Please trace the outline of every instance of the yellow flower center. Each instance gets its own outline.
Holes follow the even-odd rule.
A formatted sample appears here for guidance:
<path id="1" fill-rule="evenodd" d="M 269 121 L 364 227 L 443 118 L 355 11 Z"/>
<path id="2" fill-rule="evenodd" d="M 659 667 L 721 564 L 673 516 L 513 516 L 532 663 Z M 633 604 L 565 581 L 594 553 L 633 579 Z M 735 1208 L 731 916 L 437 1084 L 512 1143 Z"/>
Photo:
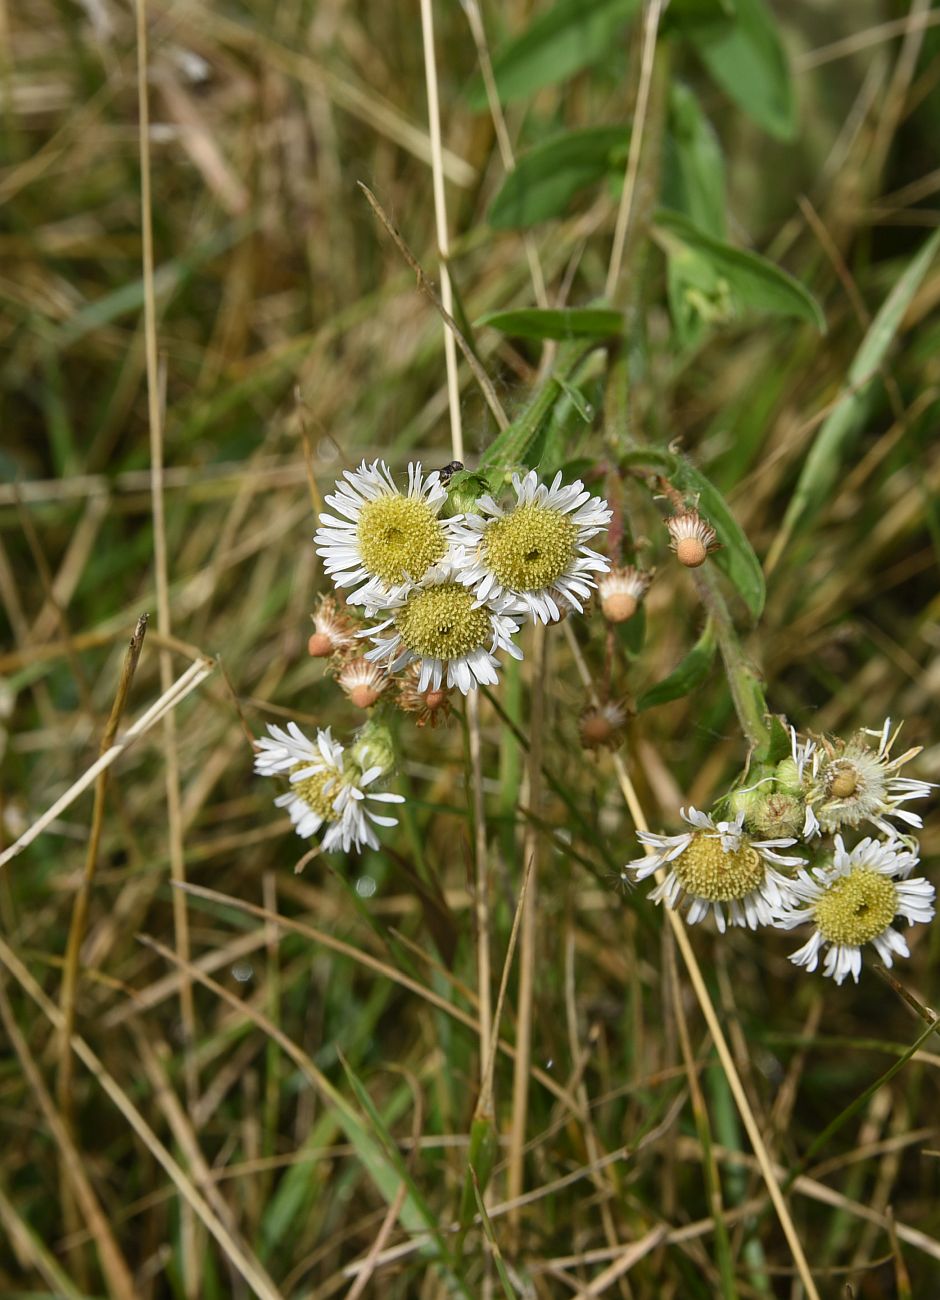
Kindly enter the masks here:
<path id="1" fill-rule="evenodd" d="M 409 577 L 416 581 L 423 577 L 430 566 L 443 558 L 447 549 L 445 533 L 441 523 L 425 500 L 400 495 L 382 497 L 365 503 L 360 512 L 357 533 L 357 539 L 364 567 L 390 585 L 400 583 Z"/>
<path id="2" fill-rule="evenodd" d="M 418 656 L 443 660 L 459 659 L 473 651 L 489 644 L 492 639 L 490 616 L 484 608 L 474 608 L 474 597 L 468 589 L 452 581 L 413 593 L 395 616 L 395 624 L 406 647 Z"/>
<path id="3" fill-rule="evenodd" d="M 482 540 L 484 561 L 503 586 L 517 591 L 542 589 L 550 586 L 564 575 L 575 555 L 578 527 L 566 514 L 534 503 L 519 507 L 488 525 Z"/>
<path id="4" fill-rule="evenodd" d="M 822 937 L 830 943 L 858 946 L 874 939 L 890 925 L 896 915 L 897 895 L 894 883 L 887 877 L 869 868 L 856 867 L 847 875 L 836 880 L 814 906 L 816 923 Z"/>
<path id="5" fill-rule="evenodd" d="M 747 844 L 730 853 L 722 848 L 720 838 L 698 832 L 684 851 L 671 865 L 684 889 L 693 896 L 712 902 L 725 902 L 742 899 L 748 894 L 762 885 L 765 877 L 765 866 L 758 852 Z"/>
<path id="6" fill-rule="evenodd" d="M 308 807 L 324 820 L 330 819 L 333 815 L 333 803 L 339 793 L 340 777 L 335 769 L 330 768 L 314 774 L 298 782 L 292 783 L 291 790 L 306 803 Z M 291 769 L 292 773 L 303 769 L 307 764 L 297 764 Z"/>

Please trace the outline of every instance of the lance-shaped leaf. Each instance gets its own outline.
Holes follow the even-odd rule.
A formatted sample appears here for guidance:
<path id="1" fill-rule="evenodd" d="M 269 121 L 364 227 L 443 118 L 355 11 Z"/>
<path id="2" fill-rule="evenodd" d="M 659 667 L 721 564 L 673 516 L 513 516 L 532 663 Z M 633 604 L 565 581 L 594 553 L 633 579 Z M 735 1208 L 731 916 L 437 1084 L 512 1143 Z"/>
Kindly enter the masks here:
<path id="1" fill-rule="evenodd" d="M 636 702 L 637 712 L 683 697 L 702 684 L 708 675 L 715 656 L 716 642 L 710 619 L 706 624 L 698 640 L 689 652 L 668 676 L 642 694 Z"/>
<path id="2" fill-rule="evenodd" d="M 546 86 L 555 84 L 608 57 L 627 22 L 640 7 L 640 0 L 562 0 L 536 19 L 518 36 L 509 41 L 498 53 L 492 63 L 499 100 L 504 104 L 523 98 Z M 467 94 L 471 106 L 479 112 L 486 107 L 486 97 L 482 79 L 477 78 Z"/>
<path id="3" fill-rule="evenodd" d="M 735 17 L 725 22 L 711 21 L 690 24 L 681 28 L 691 41 L 714 79 L 730 98 L 759 125 L 776 138 L 786 141 L 793 139 L 797 123 L 795 95 L 791 73 L 774 18 L 764 0 L 735 0 Z"/>
<path id="4" fill-rule="evenodd" d="M 665 207 L 683 213 L 699 229 L 720 239 L 724 237 L 726 228 L 726 202 L 724 161 L 718 137 L 691 89 L 679 82 L 674 82 L 669 89 L 668 114 L 669 128 L 664 140 L 662 201 Z"/>
<path id="5" fill-rule="evenodd" d="M 564 215 L 575 196 L 586 187 L 598 182 L 611 172 L 622 173 L 629 145 L 629 127 L 621 125 L 592 127 L 564 133 L 539 144 L 520 156 L 514 170 L 508 174 L 490 206 L 487 219 L 492 227 L 505 229 L 524 229 L 543 221 Z"/>
<path id="6" fill-rule="evenodd" d="M 772 567 L 795 530 L 805 524 L 817 512 L 832 490 L 852 441 L 860 429 L 871 399 L 873 385 L 877 380 L 877 372 L 901 325 L 903 317 L 940 247 L 940 230 L 933 233 L 899 278 L 872 323 L 849 369 L 843 396 L 821 426 L 808 455 L 779 533 L 768 559 L 768 566 Z"/>
<path id="7" fill-rule="evenodd" d="M 475 326 L 489 325 L 505 334 L 517 337 L 542 340 L 595 339 L 601 340 L 619 336 L 623 327 L 623 314 L 614 310 L 595 308 L 541 309 L 534 308 L 488 313 L 475 322 Z"/>
<path id="8" fill-rule="evenodd" d="M 713 304 L 716 317 L 728 319 L 739 309 L 750 308 L 772 314 L 795 317 L 807 321 L 825 332 L 825 319 L 819 304 L 801 283 L 763 256 L 734 247 L 700 229 L 681 213 L 662 209 L 655 216 L 655 235 L 671 261 L 676 260 L 683 269 L 685 280 L 705 301 Z M 707 315 L 709 310 L 703 307 L 702 314 Z"/>

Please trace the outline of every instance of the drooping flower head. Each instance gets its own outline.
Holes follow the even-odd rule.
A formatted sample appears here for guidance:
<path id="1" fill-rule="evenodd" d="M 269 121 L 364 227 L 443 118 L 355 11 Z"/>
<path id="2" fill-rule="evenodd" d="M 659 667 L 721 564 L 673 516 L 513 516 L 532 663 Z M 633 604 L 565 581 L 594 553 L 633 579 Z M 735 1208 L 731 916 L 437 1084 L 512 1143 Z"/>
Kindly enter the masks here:
<path id="1" fill-rule="evenodd" d="M 775 923 L 786 930 L 807 922 L 814 924 L 814 932 L 806 944 L 790 956 L 790 960 L 814 972 L 824 949 L 823 974 L 841 984 L 849 974 L 858 983 L 864 945 L 871 944 L 885 965 L 891 967 L 894 955 L 909 956 L 906 940 L 892 925 L 901 917 L 910 924 L 930 921 L 934 914 L 935 887 L 924 878 L 908 879 L 919 858 L 903 841 L 894 838 L 883 842 L 867 837 L 848 852 L 840 835 L 836 835 L 832 866 L 800 872 L 791 885 L 792 904 L 782 909 Z"/>
<path id="2" fill-rule="evenodd" d="M 670 535 L 670 545 L 680 563 L 686 567 L 695 568 L 702 565 L 710 553 L 719 548 L 716 531 L 709 522 L 694 509 L 686 509 L 664 520 Z"/>
<path id="3" fill-rule="evenodd" d="M 395 826 L 398 820 L 372 811 L 368 803 L 404 803 L 402 795 L 368 789 L 387 774 L 387 767 L 379 763 L 364 767 L 356 755 L 332 738 L 330 728 L 318 729 L 315 741 L 309 740 L 292 720 L 285 729 L 268 724 L 269 735 L 258 740 L 254 772 L 264 776 L 286 776 L 291 787 L 274 800 L 276 806 L 286 808 L 298 835 L 308 839 L 326 825 L 321 847 L 327 851 L 361 849 L 364 844 L 374 849 L 380 846 L 372 826 Z"/>
<path id="4" fill-rule="evenodd" d="M 642 570 L 633 565 L 615 566 L 597 582 L 602 613 L 609 622 L 616 623 L 624 622 L 633 617 L 651 584 L 653 577 L 652 572 Z"/>
<path id="5" fill-rule="evenodd" d="M 399 491 L 385 462 L 376 459 L 370 466 L 364 460 L 356 471 L 347 471 L 326 500 L 335 515 L 323 514 L 314 539 L 326 571 L 338 588 L 354 588 L 349 601 L 375 609 L 384 603 L 386 595 L 421 580 L 430 568 L 446 556 L 450 542 L 449 529 L 452 521 L 442 521 L 438 516 L 447 496 L 437 471 L 424 476 L 420 463 L 408 464 L 408 491 Z"/>
<path id="6" fill-rule="evenodd" d="M 920 816 L 901 806 L 911 800 L 928 797 L 932 788 L 930 783 L 896 775 L 899 769 L 921 751 L 917 746 L 894 758 L 890 755 L 901 727 L 892 731 L 889 718 L 880 730 L 860 729 L 847 743 L 809 740 L 801 743 L 794 738 L 794 758 L 804 785 L 807 812 L 804 833 L 807 837 L 871 823 L 886 835 L 897 834 L 892 818 L 917 828 L 923 826 Z"/>
<path id="7" fill-rule="evenodd" d="M 452 711 L 450 699 L 451 691 L 443 686 L 419 689 L 421 671 L 419 661 L 412 661 L 407 668 L 399 681 L 397 696 L 397 704 L 404 712 L 415 714 L 415 726 L 422 727 L 430 725 L 432 729 L 449 721 Z"/>
<path id="8" fill-rule="evenodd" d="M 649 897 L 674 909 L 687 899 L 687 920 L 694 925 L 712 912 L 719 930 L 724 933 L 727 923 L 753 929 L 770 924 L 789 898 L 790 878 L 776 870 L 776 866 L 792 867 L 805 864 L 804 858 L 784 855 L 776 851 L 796 843 L 792 837 L 755 840 L 744 831 L 744 812 L 739 812 L 733 821 L 714 821 L 711 816 L 692 807 L 679 813 L 692 829 L 675 836 L 640 831 L 637 838 L 653 852 L 627 864 L 624 870 L 625 879 L 641 880 L 666 867 L 668 872 Z"/>
<path id="9" fill-rule="evenodd" d="M 385 620 L 361 635 L 371 635 L 376 644 L 365 657 L 384 666 L 392 673 L 414 661 L 419 665 L 418 690 L 455 686 L 465 695 L 479 684 L 494 685 L 498 681 L 496 652 L 502 650 L 521 660 L 522 652 L 512 639 L 519 628 L 512 601 L 502 596 L 482 603 L 457 578 L 451 566 L 445 563 L 430 570 L 420 584 L 390 597 L 384 603 Z"/>
<path id="10" fill-rule="evenodd" d="M 367 709 L 375 705 L 389 684 L 389 679 L 386 673 L 376 665 L 363 657 L 357 657 L 347 661 L 337 674 L 336 681 L 356 708 Z"/>
<path id="11" fill-rule="evenodd" d="M 336 599 L 332 595 L 321 596 L 318 607 L 313 617 L 315 631 L 308 640 L 308 652 L 312 657 L 321 658 L 329 657 L 354 645 L 356 640 L 356 629 L 348 615 L 339 609 Z"/>
<path id="12" fill-rule="evenodd" d="M 542 483 L 533 469 L 523 477 L 513 475 L 512 482 L 516 497 L 515 506 L 505 511 L 490 495 L 481 496 L 476 503 L 479 513 L 465 515 L 453 529 L 458 546 L 455 557 L 460 582 L 473 589 L 479 601 L 509 600 L 516 611 L 543 623 L 560 620 L 565 599 L 580 612 L 595 583 L 591 574 L 608 570 L 610 562 L 584 544 L 607 527 L 612 514 L 605 501 L 585 490 L 581 480 L 562 487 L 561 472 L 556 475 L 550 487 Z"/>
<path id="13" fill-rule="evenodd" d="M 608 700 L 595 704 L 591 704 L 581 712 L 578 722 L 579 737 L 584 748 L 597 750 L 604 748 L 615 749 L 620 747 L 625 739 L 628 719 L 628 709 L 621 700 Z"/>

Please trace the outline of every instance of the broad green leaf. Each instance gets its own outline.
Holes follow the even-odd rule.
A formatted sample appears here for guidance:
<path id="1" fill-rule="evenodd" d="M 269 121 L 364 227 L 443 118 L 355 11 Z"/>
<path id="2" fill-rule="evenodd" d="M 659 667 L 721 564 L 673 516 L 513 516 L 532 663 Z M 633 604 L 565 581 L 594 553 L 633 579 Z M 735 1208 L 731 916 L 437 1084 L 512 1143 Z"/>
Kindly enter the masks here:
<path id="1" fill-rule="evenodd" d="M 716 642 L 710 619 L 706 624 L 697 642 L 675 669 L 664 679 L 641 695 L 637 701 L 636 707 L 638 712 L 685 696 L 704 682 L 710 670 L 716 651 Z"/>
<path id="2" fill-rule="evenodd" d="M 558 83 L 608 56 L 626 22 L 639 10 L 641 0 L 562 0 L 537 19 L 499 51 L 492 64 L 499 100 L 506 104 L 527 96 L 546 86 Z M 476 79 L 467 96 L 472 107 L 479 111 L 486 107 L 486 94 L 481 79 Z"/>
<path id="3" fill-rule="evenodd" d="M 683 213 L 699 229 L 720 239 L 724 237 L 726 229 L 726 199 L 724 161 L 718 139 L 692 91 L 682 83 L 676 82 L 670 86 L 668 112 L 669 129 L 664 141 L 662 201 L 665 207 Z"/>
<path id="4" fill-rule="evenodd" d="M 817 302 L 801 283 L 766 258 L 731 246 L 698 228 L 681 213 L 663 210 L 655 216 L 655 233 L 671 262 L 675 261 L 682 277 L 682 282 L 702 298 L 701 314 L 707 319 L 710 303 L 715 317 L 728 320 L 739 308 L 751 308 L 771 314 L 795 317 L 807 321 L 825 332 L 825 318 Z"/>
<path id="5" fill-rule="evenodd" d="M 543 340 L 592 339 L 602 340 L 619 336 L 623 328 L 623 313 L 608 309 L 584 308 L 558 309 L 538 309 L 537 308 L 488 313 L 475 322 L 476 327 L 488 325 L 506 334 L 517 337 Z"/>
<path id="6" fill-rule="evenodd" d="M 521 155 L 514 170 L 508 174 L 489 207 L 488 220 L 491 226 L 502 229 L 527 228 L 539 222 L 563 215 L 574 197 L 586 187 L 599 181 L 612 171 L 622 171 L 629 146 L 629 126 L 599 126 L 565 133 L 552 138 Z"/>
<path id="7" fill-rule="evenodd" d="M 852 441 L 860 428 L 869 405 L 878 370 L 901 325 L 903 317 L 940 247 L 940 229 L 928 238 L 918 254 L 912 259 L 875 317 L 848 371 L 843 397 L 821 426 L 808 455 L 768 562 L 768 568 L 773 565 L 794 532 L 816 514 L 834 486 Z"/>
<path id="8" fill-rule="evenodd" d="M 765 597 L 765 586 L 762 568 L 747 538 L 718 489 L 685 459 L 672 453 L 651 448 L 632 452 L 623 458 L 625 465 L 653 467 L 689 498 L 697 500 L 699 509 L 715 529 L 722 547 L 708 560 L 720 568 L 736 588 L 755 619 L 762 613 Z"/>
<path id="9" fill-rule="evenodd" d="M 726 22 L 704 21 L 683 26 L 681 30 L 689 37 L 713 78 L 731 99 L 759 125 L 776 138 L 786 141 L 793 139 L 797 126 L 795 95 L 789 64 L 778 33 L 775 19 L 764 0 L 735 0 L 736 17 Z"/>

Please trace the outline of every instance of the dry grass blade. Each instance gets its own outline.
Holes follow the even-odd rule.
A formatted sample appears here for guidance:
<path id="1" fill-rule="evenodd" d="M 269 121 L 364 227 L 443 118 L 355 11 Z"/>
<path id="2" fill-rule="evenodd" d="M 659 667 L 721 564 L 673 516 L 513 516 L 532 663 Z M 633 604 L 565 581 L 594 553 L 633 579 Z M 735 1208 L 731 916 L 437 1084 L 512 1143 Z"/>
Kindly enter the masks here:
<path id="1" fill-rule="evenodd" d="M 259 1275 L 226 1228 L 148 1124 L 138 1109 L 81 1036 L 74 1033 L 71 1039 L 72 1049 L 113 1103 L 150 1153 L 167 1173 L 189 1206 L 216 1240 L 224 1254 L 262 1300 L 283 1300 L 281 1294 L 271 1286 L 264 1276 Z M 59 1010 L 44 993 L 6 942 L 0 938 L 0 960 L 24 991 L 37 1005 L 54 1028 L 61 1032 L 63 1022 Z"/>
<path id="2" fill-rule="evenodd" d="M 30 1050 L 14 1019 L 4 983 L 0 979 L 0 1013 L 7 1035 L 42 1112 L 60 1156 L 62 1170 L 75 1196 L 78 1207 L 96 1244 L 102 1271 L 114 1296 L 121 1300 L 134 1300 L 137 1293 L 132 1274 L 119 1247 L 108 1219 L 93 1188 L 66 1121 L 57 1109 Z M 59 1023 L 64 1027 L 64 1019 L 58 1015 Z"/>
<path id="3" fill-rule="evenodd" d="M 87 789 L 94 784 L 99 774 L 111 766 L 132 743 L 156 724 L 169 711 L 173 709 L 210 675 L 215 665 L 210 660 L 192 664 L 125 733 L 121 740 L 116 742 L 25 831 L 0 856 L 0 866 L 4 865 L 27 847 Z"/>
<path id="4" fill-rule="evenodd" d="M 96 777 L 91 827 L 82 880 L 74 901 L 64 962 L 60 1004 L 63 1021 L 63 1031 L 60 1039 L 57 1084 L 57 1097 L 62 1114 L 69 1124 L 71 1112 L 72 1053 L 69 1044 L 75 1021 L 75 1005 L 80 972 L 80 952 L 86 929 L 90 893 L 93 886 L 104 819 L 108 769 L 104 767 Z M 114 700 L 99 746 L 99 758 L 112 747 L 122 717 L 142 649 L 148 621 L 148 614 L 141 614 L 126 651 Z"/>

